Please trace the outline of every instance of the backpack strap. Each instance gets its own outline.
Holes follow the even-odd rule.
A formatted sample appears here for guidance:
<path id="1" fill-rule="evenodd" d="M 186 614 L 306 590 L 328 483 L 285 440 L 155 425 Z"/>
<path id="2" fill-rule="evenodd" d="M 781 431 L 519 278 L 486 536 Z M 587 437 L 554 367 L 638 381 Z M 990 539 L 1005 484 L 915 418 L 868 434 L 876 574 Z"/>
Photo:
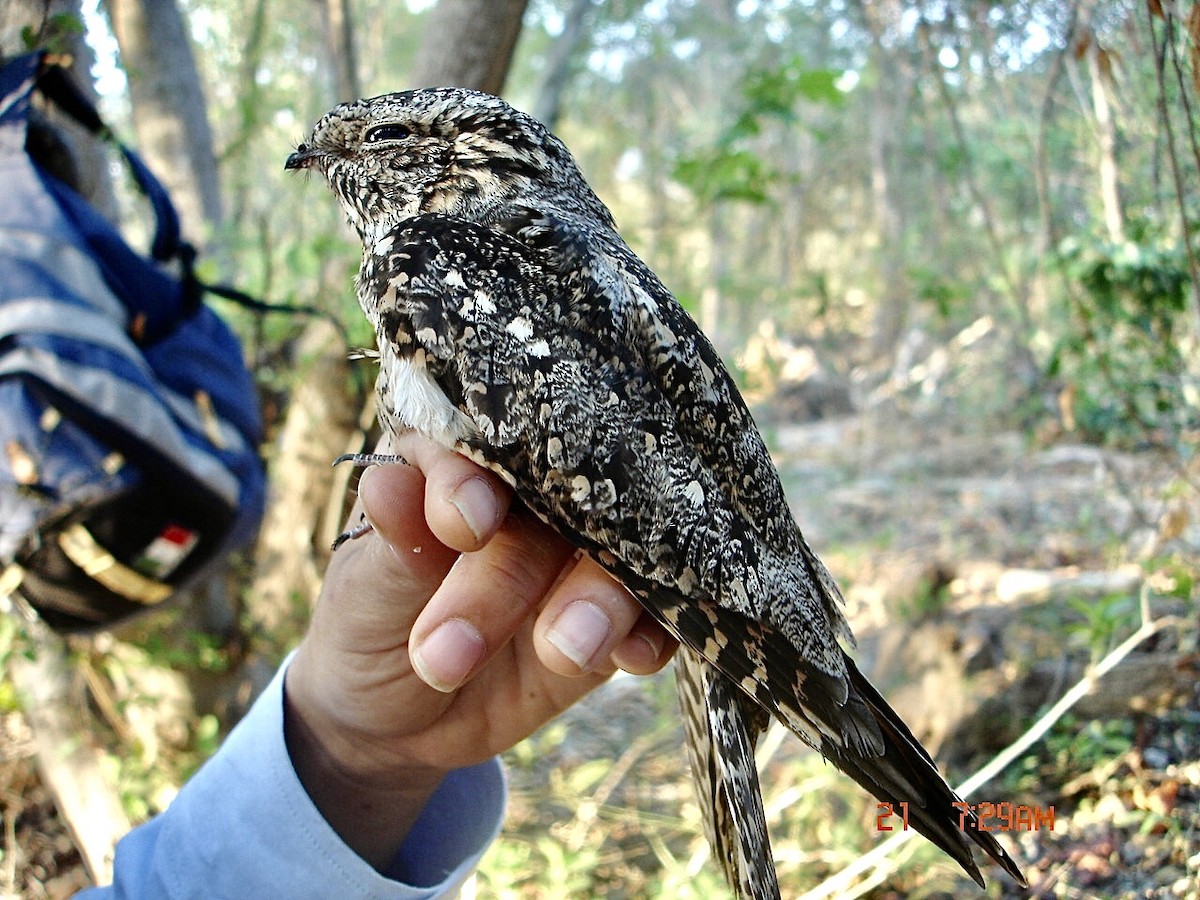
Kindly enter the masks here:
<path id="1" fill-rule="evenodd" d="M 62 111 L 96 136 L 113 144 L 122 154 L 140 191 L 147 197 L 155 216 L 156 228 L 150 254 L 159 262 L 167 262 L 182 255 L 184 245 L 178 214 L 166 190 L 138 155 L 119 140 L 105 123 L 90 100 L 70 77 L 62 66 L 53 62 L 44 54 L 30 54 L 38 60 L 35 87 Z"/>
<path id="2" fill-rule="evenodd" d="M 40 58 L 40 54 L 31 54 L 12 60 L 0 68 L 0 149 L 7 153 L 19 152 L 23 153 L 28 129 L 28 119 L 31 94 L 36 81 Z"/>

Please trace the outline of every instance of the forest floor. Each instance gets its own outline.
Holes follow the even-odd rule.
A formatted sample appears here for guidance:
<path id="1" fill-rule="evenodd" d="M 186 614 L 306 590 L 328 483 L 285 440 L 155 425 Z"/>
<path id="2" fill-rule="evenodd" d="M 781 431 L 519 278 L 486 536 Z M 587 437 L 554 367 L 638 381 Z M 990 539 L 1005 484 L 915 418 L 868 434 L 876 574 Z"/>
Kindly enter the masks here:
<path id="1" fill-rule="evenodd" d="M 807 537 L 843 585 L 861 665 L 958 783 L 1002 749 L 1149 617 L 1160 626 L 1014 762 L 970 799 L 996 804 L 986 821 L 1022 866 L 1033 888 L 1027 894 L 989 865 L 987 892 L 980 892 L 944 857 L 919 838 L 895 853 L 896 871 L 880 871 L 864 895 L 874 897 L 1200 898 L 1200 708 L 1195 547 L 1200 544 L 1197 498 L 1170 461 L 1152 452 L 1121 452 L 1065 442 L 1036 445 L 1018 433 L 967 426 L 944 417 L 876 413 L 767 428 L 790 498 Z M 508 755 L 513 799 L 505 835 L 487 855 L 474 889 L 478 897 L 710 898 L 727 896 L 700 835 L 669 673 L 652 679 L 618 678 Z M 796 740 L 771 734 L 760 751 L 765 796 L 784 897 L 798 897 L 904 827 Z M 1 695 L 0 800 L 3 810 L 0 898 L 64 898 L 87 882 L 79 857 L 34 766 L 27 725 Z"/>

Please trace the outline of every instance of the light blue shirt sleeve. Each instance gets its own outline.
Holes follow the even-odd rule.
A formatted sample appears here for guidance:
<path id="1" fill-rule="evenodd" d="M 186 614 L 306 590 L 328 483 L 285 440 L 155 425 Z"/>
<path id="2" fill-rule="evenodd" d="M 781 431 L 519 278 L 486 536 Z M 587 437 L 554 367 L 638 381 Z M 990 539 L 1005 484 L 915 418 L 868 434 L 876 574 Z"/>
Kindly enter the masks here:
<path id="1" fill-rule="evenodd" d="M 218 751 L 183 788 L 166 811 L 128 834 L 116 847 L 114 884 L 78 893 L 79 900 L 156 900 L 262 898 L 269 897 L 322 900 L 333 897 L 425 900 L 452 895 L 472 871 L 500 829 L 507 795 L 504 777 L 497 759 L 451 773 L 433 795 L 385 877 L 347 847 L 319 813 L 297 778 L 286 749 L 283 724 L 283 679 L 286 663 Z"/>

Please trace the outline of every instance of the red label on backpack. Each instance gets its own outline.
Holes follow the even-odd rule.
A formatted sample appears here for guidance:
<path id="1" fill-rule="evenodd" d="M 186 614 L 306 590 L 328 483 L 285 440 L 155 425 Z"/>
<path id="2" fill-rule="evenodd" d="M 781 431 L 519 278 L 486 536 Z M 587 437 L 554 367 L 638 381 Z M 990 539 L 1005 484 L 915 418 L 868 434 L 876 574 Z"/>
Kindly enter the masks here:
<path id="1" fill-rule="evenodd" d="M 137 570 L 155 579 L 163 580 L 169 577 L 187 557 L 199 542 L 199 533 L 175 524 L 169 524 L 163 530 L 140 554 L 133 565 Z"/>

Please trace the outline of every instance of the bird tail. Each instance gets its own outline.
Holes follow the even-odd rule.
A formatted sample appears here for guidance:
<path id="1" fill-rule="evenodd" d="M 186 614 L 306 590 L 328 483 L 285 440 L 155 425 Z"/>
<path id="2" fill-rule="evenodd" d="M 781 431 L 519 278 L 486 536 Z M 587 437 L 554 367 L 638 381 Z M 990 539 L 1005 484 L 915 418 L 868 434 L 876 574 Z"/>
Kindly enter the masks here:
<path id="1" fill-rule="evenodd" d="M 770 721 L 765 711 L 737 688 L 716 668 L 687 647 L 681 647 L 676 659 L 676 679 L 694 782 L 709 844 L 722 867 L 727 881 L 741 900 L 779 900 L 780 893 L 773 861 L 754 754 L 755 742 Z"/>
<path id="2" fill-rule="evenodd" d="M 885 744 L 880 754 L 864 754 L 823 741 L 821 752 L 833 763 L 879 799 L 893 804 L 899 812 L 899 803 L 906 803 L 909 824 L 954 859 L 983 888 L 984 880 L 974 859 L 968 837 L 1024 888 L 1027 882 L 1019 868 L 991 833 L 983 829 L 975 815 L 943 779 L 931 758 L 893 709 L 847 656 L 846 663 L 852 695 L 857 695 L 876 719 Z"/>

